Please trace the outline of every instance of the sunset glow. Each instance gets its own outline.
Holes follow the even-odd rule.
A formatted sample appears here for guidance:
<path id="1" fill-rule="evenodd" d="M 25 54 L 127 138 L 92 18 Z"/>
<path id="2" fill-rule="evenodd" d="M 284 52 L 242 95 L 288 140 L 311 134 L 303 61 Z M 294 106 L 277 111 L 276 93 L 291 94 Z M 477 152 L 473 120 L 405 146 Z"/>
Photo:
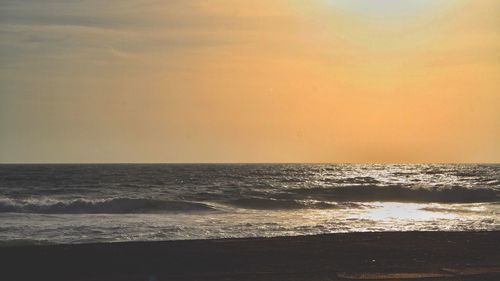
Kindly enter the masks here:
<path id="1" fill-rule="evenodd" d="M 35 1 L 7 1 L 0 8 L 0 162 L 498 162 L 500 158 L 500 0 L 381 0 L 245 1 L 223 0 L 150 1 L 143 0 L 99 1 L 72 1 L 52 0 L 43 5 Z"/>

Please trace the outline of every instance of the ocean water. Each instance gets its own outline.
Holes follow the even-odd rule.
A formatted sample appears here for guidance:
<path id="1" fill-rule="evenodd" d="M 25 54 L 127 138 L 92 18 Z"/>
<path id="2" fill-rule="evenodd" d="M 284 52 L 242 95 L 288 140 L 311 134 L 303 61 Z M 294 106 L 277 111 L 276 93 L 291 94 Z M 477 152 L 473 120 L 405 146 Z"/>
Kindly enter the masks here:
<path id="1" fill-rule="evenodd" d="M 273 164 L 120 164 L 99 165 L 85 164 L 81 165 L 0 165 L 0 244 L 25 243 L 81 243 L 96 242 L 195 239 L 237 237 L 259 237 L 366 231 L 398 231 L 421 230 L 431 231 L 500 230 L 500 165 L 377 165 Z"/>

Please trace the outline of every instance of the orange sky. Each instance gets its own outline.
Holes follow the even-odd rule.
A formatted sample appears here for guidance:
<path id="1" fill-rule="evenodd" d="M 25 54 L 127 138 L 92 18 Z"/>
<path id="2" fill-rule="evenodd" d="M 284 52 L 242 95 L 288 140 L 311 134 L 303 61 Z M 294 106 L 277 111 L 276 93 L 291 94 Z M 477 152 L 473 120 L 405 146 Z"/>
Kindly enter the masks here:
<path id="1" fill-rule="evenodd" d="M 44 6 L 35 1 L 8 1 L 0 7 L 0 63 L 0 162 L 500 162 L 500 2 L 495 0 L 290 0 L 245 1 L 223 0 L 148 1 L 144 0 L 76 1 L 49 0 Z"/>

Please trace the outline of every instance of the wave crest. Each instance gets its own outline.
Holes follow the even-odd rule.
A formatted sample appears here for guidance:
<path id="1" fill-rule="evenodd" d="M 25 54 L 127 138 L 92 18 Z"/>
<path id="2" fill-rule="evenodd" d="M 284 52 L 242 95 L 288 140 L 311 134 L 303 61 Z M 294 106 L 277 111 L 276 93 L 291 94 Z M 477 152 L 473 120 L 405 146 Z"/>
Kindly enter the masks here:
<path id="1" fill-rule="evenodd" d="M 484 188 L 468 188 L 459 186 L 442 188 L 420 188 L 412 187 L 412 188 L 401 186 L 383 186 L 364 185 L 360 186 L 343 186 L 332 188 L 302 188 L 292 191 L 298 195 L 320 200 L 345 201 L 367 202 L 380 201 L 408 202 L 421 203 L 429 203 L 433 202 L 440 203 L 464 203 L 487 202 L 495 202 L 500 200 L 499 192 L 497 190 Z"/>
<path id="2" fill-rule="evenodd" d="M 244 199 L 239 199 L 228 201 L 227 200 L 226 204 L 239 208 L 261 210 L 281 210 L 304 209 L 330 209 L 353 208 L 358 208 L 364 206 L 361 204 L 349 202 L 327 202 L 312 200 L 287 200 L 281 199 L 259 198 L 242 198 Z"/>
<path id="3" fill-rule="evenodd" d="M 91 200 L 80 199 L 61 201 L 22 200 L 4 199 L 0 199 L 0 213 L 10 212 L 17 213 L 30 213 L 53 214 L 95 214 L 104 213 L 108 214 L 131 213 L 145 213 L 187 211 L 209 211 L 215 209 L 203 203 L 182 201 L 171 201 L 142 198 L 115 198 L 111 199 Z"/>

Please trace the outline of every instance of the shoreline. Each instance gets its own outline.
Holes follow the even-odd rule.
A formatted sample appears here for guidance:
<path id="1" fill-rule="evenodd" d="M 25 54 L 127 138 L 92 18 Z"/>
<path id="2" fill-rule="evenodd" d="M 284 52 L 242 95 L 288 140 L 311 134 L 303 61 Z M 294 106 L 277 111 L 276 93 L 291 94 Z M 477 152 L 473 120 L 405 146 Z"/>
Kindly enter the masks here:
<path id="1" fill-rule="evenodd" d="M 471 232 L 363 232 L 263 238 L 235 238 L 223 239 L 158 241 L 18 246 L 0 246 L 1 279 L 12 280 L 73 280 L 77 281 L 98 280 L 152 280 L 330 280 L 500 280 L 500 231 L 475 231 Z"/>

